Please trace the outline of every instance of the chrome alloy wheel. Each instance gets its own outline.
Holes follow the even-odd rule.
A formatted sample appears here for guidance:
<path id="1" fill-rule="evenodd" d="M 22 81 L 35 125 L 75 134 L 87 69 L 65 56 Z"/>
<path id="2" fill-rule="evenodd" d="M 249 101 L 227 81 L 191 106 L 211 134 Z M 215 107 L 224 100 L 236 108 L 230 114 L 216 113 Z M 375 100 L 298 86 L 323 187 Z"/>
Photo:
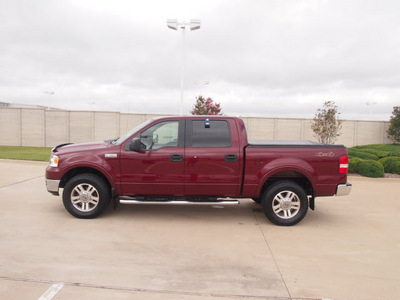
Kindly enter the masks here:
<path id="1" fill-rule="evenodd" d="M 300 198 L 294 192 L 286 190 L 279 193 L 273 198 L 272 205 L 273 212 L 279 217 L 283 219 L 288 219 L 293 217 L 297 215 L 300 210 L 301 205 Z"/>
<path id="2" fill-rule="evenodd" d="M 75 186 L 71 193 L 71 202 L 76 209 L 82 212 L 87 212 L 91 211 L 96 208 L 99 203 L 100 198 L 99 193 L 95 187 L 90 184 L 86 183 L 82 183 Z"/>

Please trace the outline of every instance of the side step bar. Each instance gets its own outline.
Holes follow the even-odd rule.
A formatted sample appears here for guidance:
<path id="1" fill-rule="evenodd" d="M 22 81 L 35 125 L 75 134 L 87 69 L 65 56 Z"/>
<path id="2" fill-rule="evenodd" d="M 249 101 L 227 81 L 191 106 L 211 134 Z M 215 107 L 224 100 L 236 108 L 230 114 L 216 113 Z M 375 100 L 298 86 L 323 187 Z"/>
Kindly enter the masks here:
<path id="1" fill-rule="evenodd" d="M 154 200 L 155 201 L 149 200 L 124 199 L 120 198 L 118 203 L 125 204 L 154 204 L 159 205 L 159 204 L 180 205 L 238 205 L 241 203 L 237 200 L 226 200 L 206 201 L 202 201 L 172 200 L 168 200 L 164 201 Z"/>

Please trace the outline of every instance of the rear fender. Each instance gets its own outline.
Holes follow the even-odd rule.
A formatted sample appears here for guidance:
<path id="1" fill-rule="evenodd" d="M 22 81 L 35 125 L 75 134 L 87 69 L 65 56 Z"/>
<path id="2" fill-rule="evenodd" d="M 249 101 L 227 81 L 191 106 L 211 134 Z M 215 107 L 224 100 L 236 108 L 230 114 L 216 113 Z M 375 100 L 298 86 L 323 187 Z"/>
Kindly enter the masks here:
<path id="1" fill-rule="evenodd" d="M 307 162 L 301 159 L 293 158 L 279 158 L 269 162 L 260 170 L 261 174 L 260 175 L 261 179 L 257 191 L 260 196 L 262 196 L 268 180 L 270 180 L 275 177 L 278 179 L 291 179 L 305 177 L 311 184 L 313 191 L 315 186 L 315 182 L 313 178 L 317 175 L 313 167 Z"/>

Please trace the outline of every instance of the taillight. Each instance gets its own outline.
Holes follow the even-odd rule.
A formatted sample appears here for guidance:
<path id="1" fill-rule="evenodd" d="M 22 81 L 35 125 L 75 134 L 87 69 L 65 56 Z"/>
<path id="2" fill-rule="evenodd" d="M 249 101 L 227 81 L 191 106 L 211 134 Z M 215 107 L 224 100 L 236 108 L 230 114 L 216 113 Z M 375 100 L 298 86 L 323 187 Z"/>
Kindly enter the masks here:
<path id="1" fill-rule="evenodd" d="M 348 173 L 349 164 L 349 160 L 348 156 L 344 156 L 340 157 L 339 173 L 344 174 Z"/>

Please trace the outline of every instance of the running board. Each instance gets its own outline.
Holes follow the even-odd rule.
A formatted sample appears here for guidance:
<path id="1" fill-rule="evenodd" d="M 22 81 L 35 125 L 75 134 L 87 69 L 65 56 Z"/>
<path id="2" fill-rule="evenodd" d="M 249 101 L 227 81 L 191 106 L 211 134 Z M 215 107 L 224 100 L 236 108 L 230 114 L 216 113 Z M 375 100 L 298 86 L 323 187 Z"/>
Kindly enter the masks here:
<path id="1" fill-rule="evenodd" d="M 155 201 L 149 200 L 145 200 L 123 199 L 119 199 L 119 203 L 124 204 L 153 204 L 157 205 L 161 204 L 178 205 L 238 205 L 241 203 L 237 200 L 226 200 L 206 201 L 191 201 L 183 200 L 181 201 L 177 200 Z"/>

